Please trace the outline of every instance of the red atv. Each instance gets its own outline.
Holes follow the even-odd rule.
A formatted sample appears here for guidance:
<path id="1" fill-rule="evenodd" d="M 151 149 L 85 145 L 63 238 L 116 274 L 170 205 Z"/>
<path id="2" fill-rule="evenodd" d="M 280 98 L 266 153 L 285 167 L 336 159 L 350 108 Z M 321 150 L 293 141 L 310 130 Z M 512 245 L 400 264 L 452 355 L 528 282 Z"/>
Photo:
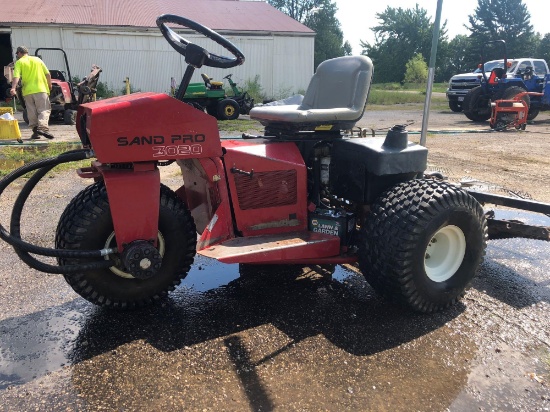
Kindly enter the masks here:
<path id="1" fill-rule="evenodd" d="M 0 192 L 13 180 L 31 170 L 38 170 L 23 188 L 13 208 L 10 234 L 2 228 L 0 236 L 13 245 L 20 257 L 29 265 L 44 272 L 61 273 L 76 292 L 94 304 L 118 308 L 132 308 L 154 303 L 176 287 L 189 271 L 196 253 L 228 263 L 321 265 L 328 264 L 358 264 L 367 281 L 378 292 L 424 313 L 446 308 L 462 297 L 484 255 L 488 230 L 483 208 L 469 192 L 426 174 L 427 149 L 408 141 L 405 128 L 394 126 L 385 139 L 358 137 L 349 132 L 363 115 L 373 71 L 371 60 L 364 56 L 348 56 L 325 61 L 317 68 L 301 105 L 255 107 L 249 115 L 266 126 L 264 136 L 244 135 L 238 140 L 221 140 L 215 118 L 181 101 L 194 70 L 203 66 L 229 68 L 244 63 L 244 55 L 224 37 L 193 21 L 175 15 L 161 15 L 156 22 L 169 44 L 184 57 L 188 65 L 175 99 L 161 93 L 139 93 L 83 104 L 78 110 L 77 129 L 84 148 L 20 168 L 0 182 Z M 24 202 L 37 182 L 56 164 L 95 156 L 91 167 L 79 170 L 79 176 L 96 180 L 70 202 L 58 223 L 55 249 L 37 247 L 21 240 L 19 223 Z M 219 43 L 235 57 L 221 57 L 185 40 L 168 27 L 167 23 L 185 26 Z M 174 192 L 160 182 L 159 167 L 176 161 L 183 174 L 182 186 Z M 28 253 L 57 257 L 59 266 L 45 264 Z"/>

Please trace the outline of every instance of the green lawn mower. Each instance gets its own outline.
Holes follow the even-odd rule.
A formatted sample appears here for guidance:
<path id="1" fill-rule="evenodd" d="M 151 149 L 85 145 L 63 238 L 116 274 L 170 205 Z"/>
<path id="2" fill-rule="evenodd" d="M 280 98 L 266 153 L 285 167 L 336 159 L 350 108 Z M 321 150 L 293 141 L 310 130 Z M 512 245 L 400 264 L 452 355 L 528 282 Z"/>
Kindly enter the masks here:
<path id="1" fill-rule="evenodd" d="M 203 72 L 201 75 L 205 83 L 190 83 L 182 100 L 200 110 L 205 111 L 219 120 L 233 120 L 238 118 L 240 114 L 248 114 L 254 106 L 254 101 L 247 92 L 244 92 L 238 88 L 236 83 L 231 78 L 232 74 L 229 74 L 223 78 L 228 80 L 233 92 L 233 96 L 227 96 L 223 86 L 223 82 L 215 81 Z"/>

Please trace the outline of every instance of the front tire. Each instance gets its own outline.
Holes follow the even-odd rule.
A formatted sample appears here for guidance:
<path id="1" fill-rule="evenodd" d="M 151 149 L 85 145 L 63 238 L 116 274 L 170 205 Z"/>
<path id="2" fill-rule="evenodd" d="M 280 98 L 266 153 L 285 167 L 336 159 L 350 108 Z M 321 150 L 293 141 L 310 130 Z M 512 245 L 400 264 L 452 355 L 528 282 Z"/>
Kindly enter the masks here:
<path id="1" fill-rule="evenodd" d="M 462 105 L 456 101 L 452 100 L 449 100 L 448 104 L 451 111 L 456 112 L 461 112 L 462 110 Z"/>
<path id="2" fill-rule="evenodd" d="M 124 309 L 147 306 L 166 296 L 171 291 L 186 277 L 194 258 L 196 246 L 196 229 L 188 209 L 172 190 L 161 184 L 160 197 L 158 250 L 162 257 L 162 264 L 158 273 L 149 279 L 139 279 L 132 276 L 124 267 L 118 254 L 111 258 L 118 264 L 112 268 L 65 275 L 65 279 L 77 294 L 95 305 Z M 105 184 L 102 181 L 89 186 L 78 194 L 67 206 L 60 219 L 56 234 L 56 248 L 73 249 L 91 250 L 117 246 Z M 85 260 L 59 258 L 59 265 L 82 264 Z"/>
<path id="3" fill-rule="evenodd" d="M 399 184 L 382 195 L 373 206 L 362 231 L 362 239 L 359 250 L 359 266 L 367 281 L 378 293 L 390 299 L 409 306 L 416 311 L 428 313 L 442 310 L 457 302 L 464 294 L 484 256 L 487 236 L 487 228 L 483 210 L 480 204 L 466 192 L 447 183 L 428 179 L 422 179 Z"/>
<path id="4" fill-rule="evenodd" d="M 485 95 L 483 90 L 481 86 L 477 86 L 469 91 L 466 95 L 462 104 L 462 108 L 464 113 L 467 118 L 473 121 L 479 122 L 488 120 L 491 116 L 491 111 L 490 98 Z"/>

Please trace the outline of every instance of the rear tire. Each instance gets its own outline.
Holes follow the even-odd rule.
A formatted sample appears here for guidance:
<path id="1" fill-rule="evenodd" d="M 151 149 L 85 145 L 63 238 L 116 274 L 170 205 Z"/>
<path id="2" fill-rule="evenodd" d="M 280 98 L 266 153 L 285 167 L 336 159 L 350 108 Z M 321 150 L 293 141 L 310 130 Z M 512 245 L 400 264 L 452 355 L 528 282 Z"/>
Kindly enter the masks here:
<path id="1" fill-rule="evenodd" d="M 123 266 L 118 254 L 111 257 L 117 264 L 112 268 L 65 275 L 65 278 L 74 291 L 87 300 L 97 305 L 121 309 L 129 309 L 146 306 L 157 302 L 175 288 L 186 276 L 194 259 L 196 243 L 196 229 L 189 211 L 176 194 L 166 186 L 161 185 L 160 193 L 159 230 L 159 251 L 162 256 L 162 266 L 158 273 L 149 279 L 139 279 L 132 276 Z M 60 219 L 56 234 L 56 248 L 91 250 L 117 246 L 105 184 L 102 181 L 89 186 L 78 194 L 67 206 Z M 82 263 L 87 260 L 59 258 L 59 265 L 66 265 Z"/>
<path id="2" fill-rule="evenodd" d="M 469 91 L 466 95 L 462 104 L 462 108 L 464 113 L 467 118 L 473 121 L 479 122 L 488 120 L 491 116 L 490 98 L 484 95 L 484 92 L 481 86 L 477 86 Z"/>
<path id="3" fill-rule="evenodd" d="M 538 115 L 540 111 L 541 110 L 537 108 L 535 109 L 530 106 L 527 118 L 527 120 L 534 120 Z"/>
<path id="4" fill-rule="evenodd" d="M 240 107 L 236 101 L 232 99 L 222 99 L 218 104 L 218 120 L 236 120 L 239 116 Z"/>
<path id="5" fill-rule="evenodd" d="M 526 91 L 524 88 L 517 86 L 510 86 L 503 91 L 501 99 L 506 100 L 511 100 L 515 98 L 515 96 Z M 530 96 L 526 94 L 522 98 L 522 100 L 526 103 L 529 108 L 530 106 Z"/>
<path id="6" fill-rule="evenodd" d="M 429 179 L 407 181 L 398 185 L 383 194 L 374 204 L 362 230 L 362 240 L 359 247 L 359 266 L 367 281 L 377 292 L 390 299 L 406 305 L 419 312 L 435 312 L 446 308 L 455 303 L 463 296 L 484 256 L 487 236 L 487 227 L 482 206 L 466 192 L 449 184 Z"/>

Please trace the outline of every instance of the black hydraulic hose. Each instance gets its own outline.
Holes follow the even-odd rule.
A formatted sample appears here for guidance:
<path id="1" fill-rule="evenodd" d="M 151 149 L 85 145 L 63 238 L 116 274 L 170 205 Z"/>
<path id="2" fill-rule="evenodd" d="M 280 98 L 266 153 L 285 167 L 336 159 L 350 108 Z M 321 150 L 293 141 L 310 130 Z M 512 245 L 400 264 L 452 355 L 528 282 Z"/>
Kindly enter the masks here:
<path id="1" fill-rule="evenodd" d="M 20 218 L 24 204 L 33 188 L 46 173 L 58 164 L 86 159 L 92 157 L 92 152 L 86 149 L 79 149 L 64 153 L 56 157 L 34 161 L 13 171 L 0 181 L 0 196 L 9 184 L 21 176 L 34 170 L 39 169 L 29 180 L 19 195 L 14 206 L 10 226 L 11 234 L 0 224 L 0 238 L 13 246 L 19 257 L 30 266 L 38 270 L 48 273 L 73 273 L 77 271 L 81 271 L 104 268 L 112 266 L 113 262 L 106 260 L 75 265 L 59 266 L 47 265 L 30 256 L 27 252 L 48 256 L 72 258 L 81 258 L 100 257 L 105 255 L 105 251 L 64 250 L 44 248 L 22 241 L 20 235 Z"/>
<path id="2" fill-rule="evenodd" d="M 43 176 L 51 169 L 59 164 L 67 162 L 82 160 L 91 156 L 89 150 L 84 149 L 80 149 L 64 153 L 56 157 L 35 161 L 21 167 L 13 171 L 0 181 L 0 197 L 7 186 L 18 178 L 32 171 L 39 169 L 44 170 L 35 179 L 31 178 L 28 182 L 34 182 L 31 187 L 26 185 L 22 191 L 25 192 L 25 187 L 30 188 L 24 199 L 20 194 L 17 200 L 22 200 L 21 209 L 30 191 Z M 13 246 L 26 250 L 37 246 L 24 242 L 19 238 L 12 236 L 0 223 L 0 238 Z M 37 250 L 33 251 L 29 250 L 33 253 L 42 254 Z M 13 223 L 13 212 L 12 214 L 12 225 Z"/>
<path id="3" fill-rule="evenodd" d="M 25 250 L 12 244 L 16 253 L 22 261 L 32 268 L 46 273 L 57 274 L 69 274 L 84 271 L 108 268 L 114 265 L 114 262 L 107 260 L 85 263 L 80 263 L 76 265 L 69 265 L 59 266 L 47 264 L 31 256 L 28 252 L 49 256 L 60 256 L 68 254 L 68 257 L 82 257 L 80 253 L 74 252 L 84 252 L 91 255 L 94 252 L 94 257 L 98 257 L 96 251 L 78 251 L 42 248 L 22 241 L 20 235 L 20 220 L 21 214 L 24 204 L 30 193 L 43 176 L 47 174 L 54 166 L 49 166 L 38 169 L 26 184 L 16 200 L 12 213 L 10 225 L 11 236 L 17 240 L 25 245 Z"/>
<path id="4" fill-rule="evenodd" d="M 105 253 L 102 253 L 101 250 L 79 250 L 57 249 L 46 248 L 38 246 L 22 241 L 20 236 L 21 220 L 22 211 L 25 203 L 28 197 L 36 185 L 54 166 L 47 166 L 37 170 L 24 186 L 20 192 L 13 206 L 10 224 L 11 245 L 31 253 L 45 256 L 73 258 L 96 258 L 103 257 Z"/>

